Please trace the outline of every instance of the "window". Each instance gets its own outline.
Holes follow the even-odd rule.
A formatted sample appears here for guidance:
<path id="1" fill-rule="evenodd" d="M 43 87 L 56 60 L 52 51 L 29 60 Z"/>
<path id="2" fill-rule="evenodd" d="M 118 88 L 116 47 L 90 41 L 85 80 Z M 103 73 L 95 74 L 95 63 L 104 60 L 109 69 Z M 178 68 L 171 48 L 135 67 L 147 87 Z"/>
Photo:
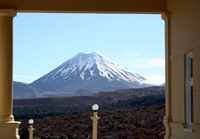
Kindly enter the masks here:
<path id="1" fill-rule="evenodd" d="M 191 126 L 193 123 L 193 59 L 192 52 L 190 52 L 186 54 L 185 59 L 185 88 L 186 86 L 185 90 L 185 94 L 186 110 L 186 122 L 187 128 L 191 128 Z"/>

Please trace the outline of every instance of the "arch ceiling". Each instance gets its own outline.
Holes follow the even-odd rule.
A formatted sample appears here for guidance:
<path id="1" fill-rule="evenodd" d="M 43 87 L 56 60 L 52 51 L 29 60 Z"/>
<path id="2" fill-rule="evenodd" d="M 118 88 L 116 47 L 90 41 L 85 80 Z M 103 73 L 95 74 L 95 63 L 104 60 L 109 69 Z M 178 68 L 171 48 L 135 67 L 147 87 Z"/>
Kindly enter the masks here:
<path id="1" fill-rule="evenodd" d="M 33 12 L 60 13 L 161 13 L 165 11 L 166 11 L 166 0 L 1 0 L 0 3 L 0 9 L 14 9 L 18 12 Z"/>

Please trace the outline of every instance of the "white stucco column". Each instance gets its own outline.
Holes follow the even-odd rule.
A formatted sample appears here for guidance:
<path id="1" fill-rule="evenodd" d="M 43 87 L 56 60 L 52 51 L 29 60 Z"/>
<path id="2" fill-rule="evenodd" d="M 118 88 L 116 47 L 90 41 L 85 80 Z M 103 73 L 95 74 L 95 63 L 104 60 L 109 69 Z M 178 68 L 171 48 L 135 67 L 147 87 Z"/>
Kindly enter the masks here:
<path id="1" fill-rule="evenodd" d="M 0 139 L 17 139 L 19 138 L 18 133 L 18 127 L 20 123 L 21 122 L 14 122 L 13 111 L 13 96 L 12 92 L 13 84 L 13 78 L 12 74 L 13 70 L 13 17 L 17 15 L 15 10 L 5 9 L 0 9 Z"/>
<path id="2" fill-rule="evenodd" d="M 165 127 L 165 132 L 166 132 L 164 137 L 165 139 L 169 139 L 171 134 L 170 131 L 170 125 L 169 125 L 172 120 L 171 115 L 171 83 L 170 85 L 171 79 L 171 70 L 170 53 L 170 47 L 171 49 L 170 42 L 170 13 L 168 12 L 166 12 L 162 14 L 162 18 L 165 22 L 165 78 L 166 76 L 165 83 L 165 115 L 163 123 L 164 123 Z"/>
<path id="3" fill-rule="evenodd" d="M 91 118 L 93 121 L 93 126 L 92 139 L 97 139 L 97 133 L 98 135 L 97 129 L 98 119 L 99 121 L 100 117 L 98 117 L 97 112 L 94 112 L 93 118 L 92 116 Z"/>

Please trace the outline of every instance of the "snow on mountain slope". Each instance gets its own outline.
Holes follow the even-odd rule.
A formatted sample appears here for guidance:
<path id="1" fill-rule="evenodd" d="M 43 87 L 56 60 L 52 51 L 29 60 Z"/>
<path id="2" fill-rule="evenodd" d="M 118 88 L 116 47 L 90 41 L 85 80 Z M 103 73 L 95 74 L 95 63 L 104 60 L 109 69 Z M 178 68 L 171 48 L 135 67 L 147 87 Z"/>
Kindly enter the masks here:
<path id="1" fill-rule="evenodd" d="M 147 83 L 148 81 L 140 75 L 128 70 L 122 66 L 109 59 L 101 54 L 97 52 L 81 52 L 58 67 L 49 73 L 37 80 L 30 84 L 31 86 L 39 88 L 50 91 L 54 91 L 61 92 L 64 94 L 69 94 L 85 92 L 92 92 L 105 91 L 117 89 L 133 88 L 137 88 L 149 86 Z"/>

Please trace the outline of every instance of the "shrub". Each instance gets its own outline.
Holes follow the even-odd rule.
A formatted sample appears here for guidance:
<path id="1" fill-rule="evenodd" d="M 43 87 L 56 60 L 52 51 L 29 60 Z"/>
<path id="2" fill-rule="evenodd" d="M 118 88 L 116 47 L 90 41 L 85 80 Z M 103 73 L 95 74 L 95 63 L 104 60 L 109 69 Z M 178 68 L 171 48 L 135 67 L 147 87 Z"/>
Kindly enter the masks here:
<path id="1" fill-rule="evenodd" d="M 66 135 L 62 134 L 61 134 L 59 138 L 60 139 L 68 139 L 68 137 Z"/>

